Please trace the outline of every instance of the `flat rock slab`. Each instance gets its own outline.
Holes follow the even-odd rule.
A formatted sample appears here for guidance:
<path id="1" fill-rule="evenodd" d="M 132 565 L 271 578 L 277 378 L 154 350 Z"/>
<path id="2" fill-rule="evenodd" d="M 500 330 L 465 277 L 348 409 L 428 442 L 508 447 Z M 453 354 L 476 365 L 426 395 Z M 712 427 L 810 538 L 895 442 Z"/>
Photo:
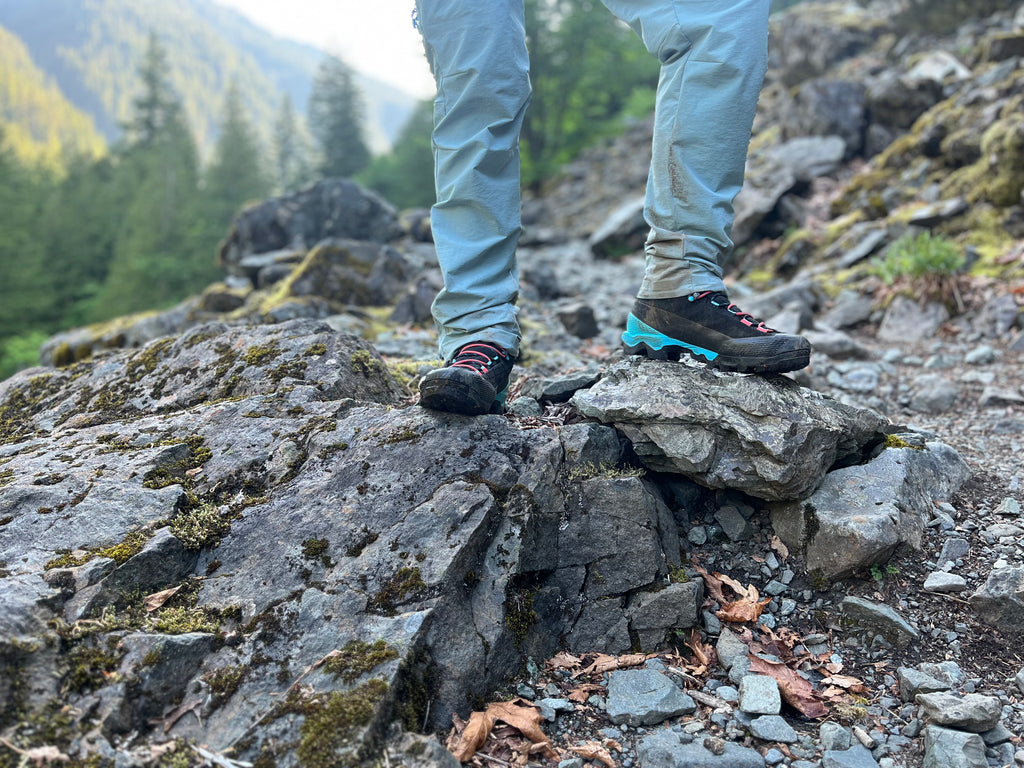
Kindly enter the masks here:
<path id="1" fill-rule="evenodd" d="M 924 730 L 925 752 L 922 768 L 986 768 L 989 764 L 986 758 L 984 741 L 978 734 L 965 732 L 929 724 Z"/>
<path id="2" fill-rule="evenodd" d="M 814 492 L 830 468 L 838 461 L 859 461 L 867 446 L 881 441 L 882 418 L 870 411 L 847 406 L 778 376 L 766 377 L 724 373 L 702 366 L 635 358 L 614 364 L 594 387 L 575 394 L 572 401 L 583 414 L 616 426 L 629 438 L 640 461 L 654 471 L 682 474 L 710 488 L 732 488 L 760 498 L 778 501 L 803 498 Z"/>
<path id="3" fill-rule="evenodd" d="M 863 598 L 847 597 L 840 602 L 840 610 L 851 622 L 883 636 L 890 642 L 900 647 L 919 637 L 919 631 L 889 606 Z"/>
<path id="4" fill-rule="evenodd" d="M 822 768 L 878 768 L 878 764 L 869 750 L 858 743 L 847 750 L 831 750 L 824 753 L 822 759 Z"/>
<path id="5" fill-rule="evenodd" d="M 657 670 L 644 670 L 612 671 L 609 676 L 607 704 L 606 712 L 613 723 L 636 726 L 658 724 L 672 717 L 695 712 L 696 705 L 692 698 L 683 693 L 672 680 Z"/>
<path id="6" fill-rule="evenodd" d="M 992 571 L 985 583 L 969 598 L 971 604 L 982 619 L 998 628 L 1006 634 L 1008 638 L 1024 638 L 1024 567 L 1005 567 Z"/>
<path id="7" fill-rule="evenodd" d="M 974 694 L 959 695 L 949 692 L 920 693 L 914 698 L 925 719 L 936 725 L 974 733 L 980 733 L 991 730 L 999 723 L 1002 709 L 1000 701 L 997 697 Z"/>
<path id="8" fill-rule="evenodd" d="M 842 577 L 874 564 L 886 561 L 901 543 L 920 548 L 924 529 L 935 501 L 948 499 L 969 478 L 970 470 L 957 453 L 943 442 L 923 442 L 918 447 L 888 447 L 866 464 L 841 468 L 828 473 L 817 490 L 805 501 L 773 504 L 771 510 L 771 519 L 776 532 L 790 548 L 805 551 L 808 571 L 818 570 L 828 578 Z"/>
<path id="9" fill-rule="evenodd" d="M 678 733 L 664 729 L 642 739 L 637 750 L 640 766 L 672 766 L 672 768 L 765 768 L 765 760 L 756 750 L 716 739 L 705 739 L 703 743 L 682 744 Z"/>

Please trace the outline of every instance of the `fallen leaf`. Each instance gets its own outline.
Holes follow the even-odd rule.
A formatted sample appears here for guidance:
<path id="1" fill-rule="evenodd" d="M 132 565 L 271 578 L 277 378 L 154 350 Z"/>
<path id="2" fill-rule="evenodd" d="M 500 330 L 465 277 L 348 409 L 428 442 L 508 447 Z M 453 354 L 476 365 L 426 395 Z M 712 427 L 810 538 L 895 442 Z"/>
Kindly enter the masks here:
<path id="1" fill-rule="evenodd" d="M 751 664 L 750 671 L 754 673 L 766 674 L 774 678 L 778 684 L 781 696 L 787 703 L 809 718 L 817 718 L 828 714 L 828 709 L 817 697 L 811 683 L 802 677 L 795 671 L 784 664 L 769 662 L 756 656 L 750 655 Z"/>
<path id="2" fill-rule="evenodd" d="M 763 601 L 759 601 L 759 594 L 757 589 L 751 585 L 747 587 L 744 598 L 725 605 L 715 614 L 719 619 L 730 622 L 755 622 L 768 604 L 772 601 L 771 596 Z"/>
<path id="3" fill-rule="evenodd" d="M 645 654 L 628 654 L 616 657 L 605 654 L 597 653 L 595 659 L 588 667 L 583 670 L 583 674 L 598 674 L 619 669 L 637 666 L 644 663 L 649 657 Z"/>
<path id="4" fill-rule="evenodd" d="M 743 585 L 734 579 L 725 574 L 715 572 L 717 573 L 713 574 L 723 583 L 729 586 L 735 593 L 741 597 L 749 597 L 749 590 L 753 587 L 743 587 Z"/>
<path id="5" fill-rule="evenodd" d="M 621 743 L 614 739 L 607 738 L 602 740 L 602 745 L 609 750 L 613 750 L 617 751 L 622 752 L 622 748 Z"/>
<path id="6" fill-rule="evenodd" d="M 709 593 L 715 601 L 722 605 L 728 602 L 722 591 L 722 582 L 718 579 L 710 574 L 703 568 L 694 562 L 694 566 L 702 578 Z"/>
<path id="7" fill-rule="evenodd" d="M 784 562 L 789 557 L 789 551 L 787 547 L 778 536 L 772 535 L 770 542 L 771 549 L 775 551 Z"/>
<path id="8" fill-rule="evenodd" d="M 41 765 L 55 761 L 66 762 L 70 761 L 70 757 L 60 751 L 57 747 L 50 745 L 26 749 L 22 749 L 17 747 L 5 738 L 0 738 L 0 743 L 12 751 L 22 756 L 21 764 L 26 764 L 29 760 L 37 765 Z"/>
<path id="9" fill-rule="evenodd" d="M 585 703 L 593 693 L 604 690 L 604 686 L 598 684 L 588 683 L 584 683 L 574 688 L 568 695 L 569 700 L 579 703 Z"/>
<path id="10" fill-rule="evenodd" d="M 607 749 L 598 742 L 592 741 L 588 741 L 581 745 L 575 746 L 570 746 L 569 749 L 585 759 L 598 761 L 609 768 L 616 768 L 616 764 Z"/>
<path id="11" fill-rule="evenodd" d="M 480 747 L 484 744 L 494 724 L 494 720 L 490 719 L 484 712 L 473 712 L 466 726 L 463 730 L 455 749 L 451 750 L 456 759 L 461 763 L 469 761 Z"/>
<path id="12" fill-rule="evenodd" d="M 484 712 L 473 712 L 452 753 L 461 762 L 468 762 L 478 750 L 485 743 L 495 724 L 499 720 L 510 725 L 536 744 L 543 745 L 541 750 L 546 757 L 557 758 L 558 754 L 551 747 L 549 740 L 540 729 L 539 724 L 543 718 L 538 709 L 529 702 L 518 698 L 508 702 L 497 702 L 489 704 Z"/>
<path id="13" fill-rule="evenodd" d="M 545 666 L 551 669 L 573 669 L 581 666 L 582 660 L 564 651 L 557 654 L 553 657 L 545 662 Z"/>
<path id="14" fill-rule="evenodd" d="M 689 641 L 683 644 L 693 652 L 698 664 L 706 669 L 711 665 L 711 656 L 714 652 L 711 648 L 702 642 L 699 635 L 696 630 L 692 630 Z"/>
<path id="15" fill-rule="evenodd" d="M 144 602 L 145 609 L 149 612 L 155 611 L 164 605 L 167 601 L 181 590 L 182 586 L 180 585 L 155 593 L 151 594 L 145 597 Z"/>
<path id="16" fill-rule="evenodd" d="M 171 730 L 179 719 L 189 712 L 193 713 L 202 726 L 200 711 L 203 704 L 203 699 L 197 698 L 191 700 L 187 700 L 170 713 L 163 718 L 163 732 L 166 734 Z"/>
<path id="17" fill-rule="evenodd" d="M 821 685 L 830 685 L 839 687 L 855 693 L 862 693 L 867 690 L 862 680 L 851 676 L 839 675 L 833 675 L 830 677 L 826 678 L 821 681 Z"/>

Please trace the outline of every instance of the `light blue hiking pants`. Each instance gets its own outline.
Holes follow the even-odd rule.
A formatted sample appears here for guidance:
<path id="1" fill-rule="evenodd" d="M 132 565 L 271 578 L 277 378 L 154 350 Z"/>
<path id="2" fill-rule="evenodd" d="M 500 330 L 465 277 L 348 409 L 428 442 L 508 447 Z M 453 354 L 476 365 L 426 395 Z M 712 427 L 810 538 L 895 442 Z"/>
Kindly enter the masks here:
<path id="1" fill-rule="evenodd" d="M 519 133 L 530 95 L 529 64 L 525 41 L 523 0 L 417 0 L 418 23 L 438 89 L 433 132 L 437 200 L 431 215 L 433 235 L 445 284 L 433 305 L 441 355 L 448 361 L 459 347 L 471 341 L 491 341 L 516 355 L 520 337 L 515 305 L 519 288 L 515 250 L 520 231 Z M 652 159 L 645 201 L 645 218 L 651 229 L 645 246 L 646 266 L 639 298 L 667 298 L 723 288 L 721 265 L 732 249 L 733 200 L 742 185 L 746 154 L 758 96 L 766 68 L 769 0 L 602 0 L 606 6 L 640 35 L 647 48 L 662 64 L 657 96 Z"/>

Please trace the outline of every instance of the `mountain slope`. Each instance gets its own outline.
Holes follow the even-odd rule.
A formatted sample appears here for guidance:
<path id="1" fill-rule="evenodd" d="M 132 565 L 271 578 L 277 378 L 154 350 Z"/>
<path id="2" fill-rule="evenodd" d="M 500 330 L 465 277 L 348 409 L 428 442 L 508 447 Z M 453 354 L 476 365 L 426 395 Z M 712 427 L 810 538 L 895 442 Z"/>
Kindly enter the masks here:
<path id="1" fill-rule="evenodd" d="M 55 83 L 36 67 L 28 51 L 18 38 L 0 26 L 0 130 L 3 146 L 11 149 L 20 160 L 34 164 L 39 163 L 54 170 L 60 168 L 64 157 L 72 155 L 99 156 L 104 150 L 105 142 L 90 118 L 67 101 Z"/>
<path id="2" fill-rule="evenodd" d="M 323 54 L 312 47 L 274 37 L 233 11 L 216 5 L 210 0 L 166 0 L 158 4 L 141 0 L 0 0 L 0 24 L 18 35 L 39 67 L 54 79 L 71 102 L 92 117 L 104 135 L 112 141 L 120 135 L 120 123 L 128 116 L 137 85 L 137 68 L 150 31 L 155 30 L 169 53 L 169 80 L 181 98 L 200 146 L 208 149 L 215 138 L 227 84 L 235 79 L 254 124 L 266 137 L 285 93 L 290 96 L 297 111 L 304 113 L 313 76 Z M 368 132 L 378 147 L 399 129 L 393 118 L 382 124 L 377 114 L 392 115 L 395 105 L 403 106 L 401 96 L 389 88 L 379 108 L 377 102 L 378 84 L 370 83 L 366 90 Z M 406 98 L 403 111 L 406 116 L 414 99 Z"/>

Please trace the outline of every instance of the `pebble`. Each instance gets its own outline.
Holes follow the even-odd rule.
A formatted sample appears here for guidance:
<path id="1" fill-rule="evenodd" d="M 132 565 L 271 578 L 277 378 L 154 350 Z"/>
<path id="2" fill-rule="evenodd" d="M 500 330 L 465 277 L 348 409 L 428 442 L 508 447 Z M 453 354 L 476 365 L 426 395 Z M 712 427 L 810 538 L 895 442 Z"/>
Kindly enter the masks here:
<path id="1" fill-rule="evenodd" d="M 777 682 L 772 677 L 765 675 L 747 675 L 741 680 L 739 688 L 739 706 L 741 711 L 751 714 L 776 715 L 781 711 L 781 698 Z"/>
<path id="2" fill-rule="evenodd" d="M 967 583 L 965 579 L 958 575 L 941 571 L 931 572 L 926 579 L 923 586 L 924 590 L 937 593 L 958 593 L 967 590 Z"/>
<path id="3" fill-rule="evenodd" d="M 827 751 L 845 750 L 850 748 L 851 744 L 851 732 L 846 728 L 840 724 L 829 721 L 822 723 L 819 729 L 819 737 L 823 749 Z"/>
<path id="4" fill-rule="evenodd" d="M 644 725 L 658 724 L 672 717 L 696 711 L 695 701 L 680 690 L 671 679 L 658 671 L 643 669 L 610 672 L 608 686 L 607 713 L 613 724 Z"/>
<path id="5" fill-rule="evenodd" d="M 861 745 L 857 744 L 848 749 L 842 750 L 826 751 L 822 757 L 822 768 L 879 768 L 878 764 L 870 751 Z"/>
<path id="6" fill-rule="evenodd" d="M 752 720 L 749 725 L 749 729 L 752 735 L 765 741 L 791 743 L 798 740 L 798 736 L 795 730 L 789 725 L 785 719 L 778 715 L 763 715 Z"/>

